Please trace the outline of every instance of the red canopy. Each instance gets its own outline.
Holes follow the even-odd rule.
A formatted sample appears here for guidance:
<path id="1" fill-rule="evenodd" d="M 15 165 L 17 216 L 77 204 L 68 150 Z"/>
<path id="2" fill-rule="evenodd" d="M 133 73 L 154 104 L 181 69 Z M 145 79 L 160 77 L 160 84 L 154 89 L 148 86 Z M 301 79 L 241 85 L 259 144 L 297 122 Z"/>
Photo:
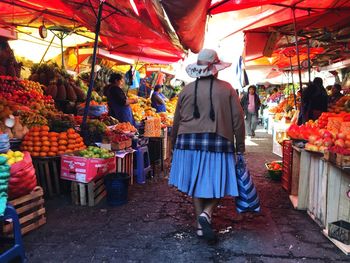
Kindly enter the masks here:
<path id="1" fill-rule="evenodd" d="M 321 12 L 298 18 L 296 22 L 296 29 L 300 48 L 299 53 L 301 62 L 307 59 L 307 41 L 310 41 L 311 48 L 310 53 L 311 58 L 317 66 L 321 66 L 341 60 L 350 58 L 350 52 L 346 49 L 349 45 L 350 25 L 350 9 L 344 8 L 337 10 L 328 10 L 326 9 Z M 266 26 L 245 31 L 246 40 L 245 43 L 246 61 L 250 61 L 246 64 L 276 65 L 280 68 L 284 68 L 289 67 L 289 59 L 286 55 L 289 49 L 293 49 L 295 54 L 294 26 L 292 20 L 286 20 L 282 26 L 280 22 L 272 24 Z M 268 45 L 275 46 L 272 55 L 268 58 L 263 56 Z M 278 33 L 280 37 L 271 42 L 271 36 Z M 297 65 L 296 56 L 292 56 L 292 64 Z"/>
<path id="2" fill-rule="evenodd" d="M 291 7 L 295 6 L 295 14 L 296 18 L 322 13 L 326 11 L 338 12 L 342 12 L 350 7 L 350 1 L 346 0 L 306 0 L 302 1 L 298 0 L 281 1 L 275 0 L 277 1 L 270 1 L 267 5 L 261 6 L 261 2 L 266 4 L 268 1 L 255 1 L 255 7 L 236 11 L 234 10 L 240 9 L 233 5 L 222 12 L 230 11 L 235 11 L 235 17 L 246 18 L 246 22 L 240 23 L 238 26 L 234 23 L 228 26 L 232 27 L 232 32 L 227 37 L 243 30 L 249 30 L 266 26 L 280 26 L 293 22 L 293 13 Z M 247 2 L 245 1 L 241 1 L 241 5 Z M 253 5 L 253 1 L 247 1 Z M 232 0 L 226 3 L 232 3 Z"/>
<path id="3" fill-rule="evenodd" d="M 171 29 L 164 17 L 163 10 L 157 1 L 148 0 L 144 1 L 135 1 L 136 7 L 135 10 L 129 1 L 124 1 L 110 0 L 105 2 L 103 10 L 100 35 L 103 43 L 109 51 L 132 56 L 137 57 L 141 55 L 144 59 L 150 59 L 158 61 L 173 62 L 183 58 L 184 51 L 175 34 Z M 93 33 L 95 30 L 96 18 L 96 14 L 100 0 L 76 0 L 72 1 L 58 0 L 30 0 L 32 1 L 20 0 L 15 1 L 7 0 L 0 0 L 0 24 L 6 25 L 39 26 L 44 23 L 46 27 L 61 25 L 74 29 L 84 26 Z"/>
<path id="4" fill-rule="evenodd" d="M 217 14 L 226 12 L 230 11 L 234 11 L 248 8 L 252 7 L 259 6 L 281 2 L 285 1 L 283 0 L 243 0 L 239 1 L 233 0 L 223 0 L 219 1 L 212 1 L 212 3 L 209 9 L 210 14 Z"/>
<path id="5" fill-rule="evenodd" d="M 203 45 L 204 39 L 206 21 L 208 8 L 209 8 L 211 0 L 191 0 L 183 1 L 163 0 L 162 4 L 172 24 L 178 35 L 183 46 L 187 49 L 191 49 L 192 52 L 197 53 L 200 51 Z"/>

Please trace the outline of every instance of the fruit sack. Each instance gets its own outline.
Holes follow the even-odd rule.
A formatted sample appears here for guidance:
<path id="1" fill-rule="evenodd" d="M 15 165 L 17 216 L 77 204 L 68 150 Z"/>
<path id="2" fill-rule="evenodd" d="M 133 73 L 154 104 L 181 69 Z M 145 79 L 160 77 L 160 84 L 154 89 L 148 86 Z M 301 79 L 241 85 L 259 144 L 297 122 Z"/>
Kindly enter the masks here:
<path id="1" fill-rule="evenodd" d="M 0 134 L 0 153 L 4 153 L 8 152 L 8 151 L 10 148 L 9 135 L 5 133 L 6 134 Z"/>
<path id="2" fill-rule="evenodd" d="M 116 172 L 116 159 L 114 155 L 108 158 L 98 158 L 97 156 L 101 156 L 91 150 L 91 153 L 88 153 L 89 149 L 88 147 L 86 154 L 82 151 L 70 154 L 66 154 L 61 156 L 61 179 L 79 182 L 84 183 L 88 183 L 93 180 L 101 177 L 110 173 Z M 81 154 L 84 156 L 75 156 Z"/>
<path id="3" fill-rule="evenodd" d="M 7 200 L 8 181 L 10 174 L 10 167 L 7 163 L 7 158 L 3 156 L 0 156 L 0 216 L 2 216 L 4 214 L 6 206 Z"/>
<path id="4" fill-rule="evenodd" d="M 99 117 L 103 115 L 104 114 L 108 113 L 108 111 L 107 106 L 103 105 L 100 105 L 96 106 L 89 106 L 88 115 L 89 116 L 95 117 Z M 84 113 L 84 108 L 79 106 L 77 114 L 79 115 L 83 115 Z"/>
<path id="5" fill-rule="evenodd" d="M 36 178 L 35 169 L 33 165 L 31 156 L 30 156 L 29 152 L 24 152 L 23 160 L 15 163 L 11 165 L 9 182 L 8 189 L 8 194 L 10 199 L 12 199 L 23 196 L 30 193 L 37 185 L 37 180 Z"/>

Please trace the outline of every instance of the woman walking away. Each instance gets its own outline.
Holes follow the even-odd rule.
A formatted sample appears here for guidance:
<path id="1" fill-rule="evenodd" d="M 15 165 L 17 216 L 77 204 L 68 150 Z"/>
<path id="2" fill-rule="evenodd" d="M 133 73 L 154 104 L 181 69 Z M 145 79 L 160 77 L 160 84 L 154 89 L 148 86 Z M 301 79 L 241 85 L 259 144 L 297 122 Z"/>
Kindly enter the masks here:
<path id="1" fill-rule="evenodd" d="M 243 153 L 245 149 L 244 141 L 245 137 L 244 118 L 240 103 L 236 92 L 230 84 L 217 78 L 217 72 L 231 65 L 220 61 L 215 50 L 203 49 L 198 56 L 197 63 L 189 65 L 186 70 L 190 77 L 197 78 L 194 82 L 186 85 L 179 95 L 173 126 L 173 141 L 174 149 L 172 165 L 169 180 L 169 184 L 192 197 L 197 218 L 197 235 L 211 242 L 217 238 L 211 226 L 213 211 L 222 197 L 227 196 L 238 196 L 237 182 L 235 168 L 235 152 Z"/>
<path id="2" fill-rule="evenodd" d="M 244 110 L 246 123 L 245 122 L 248 135 L 249 136 L 255 137 L 255 131 L 257 126 L 258 120 L 258 113 L 261 103 L 259 97 L 256 92 L 256 88 L 254 85 L 250 85 L 248 89 L 248 93 L 244 95 L 242 99 L 241 98 L 241 103 Z"/>

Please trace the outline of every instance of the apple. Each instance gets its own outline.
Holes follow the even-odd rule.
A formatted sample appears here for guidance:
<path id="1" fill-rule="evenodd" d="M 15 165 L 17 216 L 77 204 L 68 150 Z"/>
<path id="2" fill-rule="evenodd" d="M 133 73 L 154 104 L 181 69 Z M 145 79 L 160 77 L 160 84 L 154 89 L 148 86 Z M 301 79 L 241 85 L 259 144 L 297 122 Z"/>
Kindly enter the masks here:
<path id="1" fill-rule="evenodd" d="M 338 139 L 335 141 L 335 145 L 337 146 L 344 147 L 345 145 L 345 141 L 342 139 Z"/>
<path id="2" fill-rule="evenodd" d="M 328 149 L 328 148 L 324 146 L 320 146 L 319 149 L 320 152 L 323 153 Z"/>
<path id="3" fill-rule="evenodd" d="M 320 138 L 318 138 L 313 144 L 317 146 L 318 147 L 322 146 L 323 144 L 323 140 Z"/>
<path id="4" fill-rule="evenodd" d="M 344 133 L 338 133 L 337 136 L 338 139 L 342 139 L 345 140 L 346 136 Z"/>
<path id="5" fill-rule="evenodd" d="M 319 139 L 316 135 L 310 135 L 308 139 L 308 140 L 311 144 L 315 144 L 316 140 Z"/>
<path id="6" fill-rule="evenodd" d="M 324 130 L 322 138 L 323 137 L 324 138 L 329 138 L 327 137 L 332 138 L 333 138 L 333 137 L 332 133 L 327 130 Z"/>
<path id="7" fill-rule="evenodd" d="M 345 140 L 345 146 L 346 148 L 350 148 L 350 140 Z"/>
<path id="8" fill-rule="evenodd" d="M 319 134 L 323 137 L 326 130 L 324 129 L 320 129 L 319 132 Z"/>
<path id="9" fill-rule="evenodd" d="M 324 137 L 323 144 L 325 147 L 329 147 L 333 145 L 333 141 L 330 137 L 326 137 L 325 139 Z"/>

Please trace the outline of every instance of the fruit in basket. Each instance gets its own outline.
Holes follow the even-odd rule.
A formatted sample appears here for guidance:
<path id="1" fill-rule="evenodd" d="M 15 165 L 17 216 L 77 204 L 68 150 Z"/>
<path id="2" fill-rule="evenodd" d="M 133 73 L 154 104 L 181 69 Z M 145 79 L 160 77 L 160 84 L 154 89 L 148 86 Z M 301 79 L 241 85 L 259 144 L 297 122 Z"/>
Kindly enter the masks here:
<path id="1" fill-rule="evenodd" d="M 277 171 L 282 170 L 282 166 L 280 162 L 272 162 L 268 164 L 269 171 L 270 170 Z"/>

